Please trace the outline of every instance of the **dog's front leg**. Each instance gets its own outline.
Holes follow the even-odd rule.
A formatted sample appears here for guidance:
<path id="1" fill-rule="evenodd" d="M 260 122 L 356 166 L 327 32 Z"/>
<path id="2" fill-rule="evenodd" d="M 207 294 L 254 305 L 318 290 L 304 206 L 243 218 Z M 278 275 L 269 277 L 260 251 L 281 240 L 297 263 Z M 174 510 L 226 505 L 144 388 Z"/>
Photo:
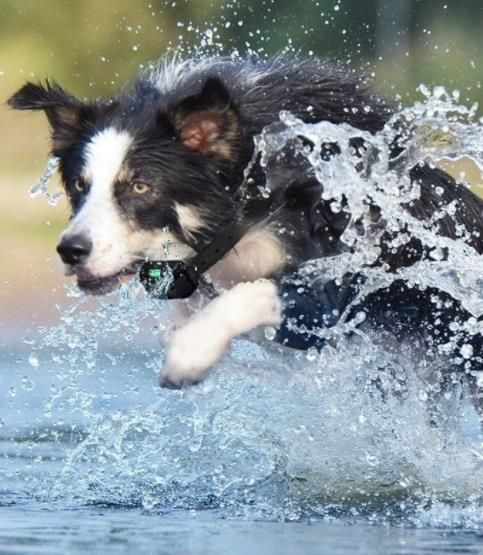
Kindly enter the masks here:
<path id="1" fill-rule="evenodd" d="M 195 291 L 189 299 L 178 300 L 178 299 L 170 301 L 169 323 L 164 324 L 160 338 L 162 344 L 165 346 L 169 345 L 171 338 L 176 331 L 186 325 L 191 318 L 207 304 L 207 299 L 198 292 L 200 291 Z"/>
<path id="2" fill-rule="evenodd" d="M 160 382 L 161 386 L 178 388 L 183 385 L 200 382 L 208 371 L 226 352 L 232 339 L 261 325 L 279 326 L 282 319 L 282 304 L 277 292 L 277 287 L 272 281 L 261 279 L 256 281 L 241 283 L 224 293 L 205 307 L 186 325 L 172 334 L 167 348 L 165 364 L 161 374 Z"/>

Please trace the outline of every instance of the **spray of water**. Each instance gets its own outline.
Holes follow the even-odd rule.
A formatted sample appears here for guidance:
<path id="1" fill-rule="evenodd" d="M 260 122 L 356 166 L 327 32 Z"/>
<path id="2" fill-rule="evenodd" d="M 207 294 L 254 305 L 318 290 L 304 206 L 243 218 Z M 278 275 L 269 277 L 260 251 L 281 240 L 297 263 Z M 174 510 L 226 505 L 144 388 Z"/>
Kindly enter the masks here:
<path id="1" fill-rule="evenodd" d="M 57 171 L 59 164 L 59 159 L 55 156 L 49 156 L 46 166 L 42 175 L 36 183 L 30 188 L 29 192 L 31 197 L 35 197 L 39 195 L 43 195 L 51 205 L 55 206 L 64 193 L 57 191 L 51 193 L 48 188 L 49 183 Z"/>

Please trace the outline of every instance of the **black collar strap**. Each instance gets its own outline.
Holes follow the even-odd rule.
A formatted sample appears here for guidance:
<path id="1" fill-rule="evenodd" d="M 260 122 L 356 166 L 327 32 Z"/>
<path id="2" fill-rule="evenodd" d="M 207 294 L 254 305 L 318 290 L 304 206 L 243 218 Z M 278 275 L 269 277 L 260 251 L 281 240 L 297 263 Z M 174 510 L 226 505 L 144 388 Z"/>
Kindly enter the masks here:
<path id="1" fill-rule="evenodd" d="M 248 230 L 247 226 L 241 224 L 237 222 L 224 230 L 224 234 L 215 239 L 204 249 L 189 261 L 189 264 L 197 268 L 198 274 L 203 274 L 213 266 L 231 250 L 242 238 Z"/>

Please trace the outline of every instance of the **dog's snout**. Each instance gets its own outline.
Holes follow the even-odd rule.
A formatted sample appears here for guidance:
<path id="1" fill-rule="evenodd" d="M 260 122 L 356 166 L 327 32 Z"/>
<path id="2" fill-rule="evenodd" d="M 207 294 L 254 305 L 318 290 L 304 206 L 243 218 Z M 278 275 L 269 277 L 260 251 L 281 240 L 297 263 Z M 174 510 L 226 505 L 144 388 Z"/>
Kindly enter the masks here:
<path id="1" fill-rule="evenodd" d="M 92 242 L 87 237 L 80 235 L 75 235 L 73 236 L 67 236 L 63 237 L 57 247 L 57 251 L 65 264 L 74 265 L 82 263 L 89 255 L 92 249 Z"/>

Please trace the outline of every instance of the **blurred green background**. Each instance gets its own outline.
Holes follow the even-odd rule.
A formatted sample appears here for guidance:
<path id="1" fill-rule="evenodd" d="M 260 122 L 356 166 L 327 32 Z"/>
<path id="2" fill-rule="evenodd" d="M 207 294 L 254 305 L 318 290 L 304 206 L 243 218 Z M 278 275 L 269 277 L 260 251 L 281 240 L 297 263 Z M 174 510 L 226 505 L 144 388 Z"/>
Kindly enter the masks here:
<path id="1" fill-rule="evenodd" d="M 377 87 L 391 100 L 409 104 L 419 96 L 415 89 L 421 83 L 461 90 L 462 103 L 483 102 L 481 50 L 483 46 L 483 5 L 481 0 L 271 0 L 252 2 L 209 0 L 77 0 L 0 0 L 0 96 L 4 100 L 25 81 L 53 77 L 81 98 L 113 93 L 140 68 L 170 49 L 178 49 L 187 54 L 200 49 L 204 52 L 256 52 L 263 56 L 279 52 L 286 48 L 304 55 L 314 54 L 331 58 L 374 77 Z M 64 203 L 51 207 L 44 197 L 29 198 L 28 189 L 42 172 L 48 150 L 48 130 L 42 114 L 12 112 L 3 103 L 0 107 L 0 229 L 2 267 L 0 307 L 4 331 L 13 320 L 23 326 L 36 316 L 29 307 L 35 306 L 40 312 L 39 319 L 53 318 L 53 302 L 65 297 L 62 275 L 54 251 L 57 236 L 67 216 Z M 464 164 L 455 171 L 464 171 L 476 187 L 483 179 L 474 166 Z"/>

